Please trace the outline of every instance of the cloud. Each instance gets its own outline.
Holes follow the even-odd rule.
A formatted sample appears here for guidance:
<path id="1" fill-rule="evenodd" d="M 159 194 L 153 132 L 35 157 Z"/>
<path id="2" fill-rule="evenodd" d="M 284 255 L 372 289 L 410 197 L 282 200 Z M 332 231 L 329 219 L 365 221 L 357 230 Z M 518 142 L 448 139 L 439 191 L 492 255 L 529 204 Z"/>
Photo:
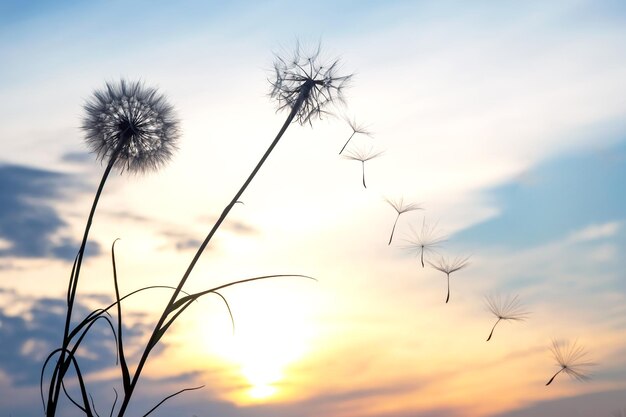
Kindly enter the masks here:
<path id="1" fill-rule="evenodd" d="M 485 192 L 499 209 L 499 214 L 483 222 L 466 229 L 454 237 L 473 246 L 506 246 L 510 248 L 525 248 L 547 243 L 556 237 L 569 235 L 572 241 L 581 242 L 611 237 L 618 233 L 624 214 L 623 208 L 626 204 L 626 194 L 614 191 L 623 188 L 622 179 L 626 177 L 626 141 L 609 148 L 593 152 L 585 152 L 548 160 L 532 168 L 521 178 Z"/>
<path id="2" fill-rule="evenodd" d="M 492 416 L 493 417 L 542 417 L 546 416 L 557 417 L 584 416 L 610 416 L 612 412 L 619 409 L 624 406 L 624 402 L 623 397 L 624 393 L 621 389 L 614 391 L 604 391 L 576 396 L 538 402 L 526 406 L 517 410 Z"/>
<path id="3" fill-rule="evenodd" d="M 62 219 L 57 210 L 52 206 L 52 202 L 61 199 L 64 195 L 65 188 L 77 186 L 75 180 L 66 175 L 55 172 L 16 165 L 4 164 L 0 166 L 0 257 L 23 257 L 27 258 L 44 257 L 51 257 L 69 260 L 74 260 L 79 243 L 71 238 L 59 235 L 67 225 Z M 99 246 L 95 243 L 90 243 L 87 250 L 92 254 L 99 253 Z"/>
<path id="4" fill-rule="evenodd" d="M 0 293 L 7 298 L 6 307 L 0 307 L 0 338 L 2 345 L 0 352 L 0 370 L 7 374 L 15 386 L 38 385 L 41 368 L 48 354 L 60 344 L 65 321 L 66 307 L 66 300 L 49 298 L 32 298 L 21 296 L 14 291 L 2 289 Z M 79 353 L 79 362 L 84 373 L 97 371 L 112 367 L 116 362 L 115 338 L 106 322 L 102 321 L 93 326 L 82 344 L 83 348 Z M 131 344 L 146 332 L 147 327 L 137 324 L 131 327 L 125 326 L 124 331 L 125 340 Z M 84 304 L 79 303 L 75 305 L 73 316 L 77 318 L 83 318 L 91 312 L 91 308 Z M 87 298 L 94 300 L 105 300 L 107 296 L 92 294 Z M 14 311 L 8 312 L 8 306 L 26 304 L 26 306 Z"/>

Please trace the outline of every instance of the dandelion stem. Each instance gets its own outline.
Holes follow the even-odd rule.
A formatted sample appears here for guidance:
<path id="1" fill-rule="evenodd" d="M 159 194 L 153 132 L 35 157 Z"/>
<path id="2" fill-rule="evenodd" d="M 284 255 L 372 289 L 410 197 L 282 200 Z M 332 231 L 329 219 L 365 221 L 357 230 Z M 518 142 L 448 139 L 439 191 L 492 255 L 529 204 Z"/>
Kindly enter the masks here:
<path id="1" fill-rule="evenodd" d="M 486 341 L 490 341 L 490 339 L 491 339 L 496 326 L 501 320 L 501 318 L 498 318 L 498 319 L 492 328 L 490 333 Z"/>
<path id="2" fill-rule="evenodd" d="M 398 213 L 398 214 L 393 225 L 390 237 L 388 244 L 389 245 L 391 244 L 395 230 L 397 222 L 398 222 L 400 215 L 400 213 Z"/>
<path id="3" fill-rule="evenodd" d="M 46 409 L 47 417 L 54 417 L 55 415 L 58 401 L 64 376 L 69 368 L 70 363 L 66 361 L 66 353 L 70 340 L 69 336 L 71 317 L 78 284 L 79 275 L 90 230 L 98 203 L 106 181 L 115 163 L 125 141 L 120 139 L 118 146 L 111 156 L 102 177 L 95 195 L 89 215 L 86 224 L 82 240 L 77 257 L 75 268 L 73 274 L 70 278 L 70 284 L 68 290 L 68 307 L 67 311 L 61 352 L 53 374 L 48 396 L 48 403 Z"/>
<path id="4" fill-rule="evenodd" d="M 562 372 L 562 371 L 566 369 L 563 366 L 559 371 L 554 374 L 546 384 L 546 386 L 550 385 L 558 374 Z"/>
<path id="5" fill-rule="evenodd" d="M 423 268 L 425 267 L 424 260 L 424 245 L 422 245 L 421 248 L 420 256 L 421 264 Z"/>
<path id="6" fill-rule="evenodd" d="M 142 370 L 153 347 L 157 344 L 159 339 L 162 335 L 161 330 L 172 306 L 204 250 L 229 213 L 246 189 L 280 140 L 287 129 L 308 97 L 316 81 L 310 80 L 303 85 L 297 100 L 293 105 L 291 111 L 277 135 L 242 186 L 224 210 L 198 249 L 195 255 L 179 283 L 153 331 L 151 336 L 138 364 L 127 393 L 126 392 L 118 413 L 118 417 L 122 417 L 127 409 L 130 399 L 138 381 Z"/>
<path id="7" fill-rule="evenodd" d="M 448 303 L 450 296 L 450 275 L 448 272 L 447 277 L 447 292 L 446 303 Z"/>
<path id="8" fill-rule="evenodd" d="M 361 161 L 362 163 L 362 181 L 364 188 L 368 188 L 366 187 L 365 178 L 365 169 L 364 167 L 365 161 Z"/>
<path id="9" fill-rule="evenodd" d="M 353 136 L 358 132 L 354 131 L 353 132 L 348 139 L 344 145 L 341 149 L 339 153 L 339 155 L 341 155 L 343 151 L 344 151 L 346 147 L 353 137 Z"/>

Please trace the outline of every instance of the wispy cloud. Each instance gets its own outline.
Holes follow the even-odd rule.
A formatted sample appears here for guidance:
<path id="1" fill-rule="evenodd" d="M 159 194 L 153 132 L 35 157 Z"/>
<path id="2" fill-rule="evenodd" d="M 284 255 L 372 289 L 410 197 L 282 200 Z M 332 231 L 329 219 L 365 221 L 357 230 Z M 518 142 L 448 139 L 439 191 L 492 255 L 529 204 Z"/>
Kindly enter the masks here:
<path id="1" fill-rule="evenodd" d="M 64 234 L 66 223 L 52 203 L 65 197 L 68 193 L 68 189 L 76 185 L 76 180 L 60 173 L 16 165 L 0 165 L 0 237 L 2 241 L 0 248 L 0 257 L 24 257 L 28 258 L 45 257 L 58 258 L 68 260 L 74 259 L 78 245 L 76 241 Z M 89 252 L 94 255 L 99 252 L 99 246 L 95 243 L 90 243 Z"/>

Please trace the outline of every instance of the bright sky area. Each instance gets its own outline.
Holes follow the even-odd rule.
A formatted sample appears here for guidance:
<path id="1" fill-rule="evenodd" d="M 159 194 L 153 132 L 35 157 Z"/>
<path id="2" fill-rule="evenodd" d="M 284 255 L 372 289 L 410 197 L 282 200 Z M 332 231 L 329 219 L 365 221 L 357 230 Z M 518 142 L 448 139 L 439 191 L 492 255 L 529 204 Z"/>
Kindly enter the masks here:
<path id="1" fill-rule="evenodd" d="M 268 97 L 274 54 L 290 55 L 297 41 L 306 48 L 321 44 L 325 59 L 341 58 L 341 73 L 355 73 L 343 105 L 311 126 L 292 125 L 203 255 L 185 289 L 194 292 L 242 278 L 270 274 L 304 274 L 318 279 L 278 278 L 223 290 L 235 320 L 234 332 L 225 304 L 217 297 L 200 299 L 172 329 L 148 366 L 131 407 L 134 415 L 143 415 L 163 397 L 186 387 L 206 386 L 172 399 L 152 415 L 247 417 L 305 416 L 350 417 L 535 417 L 610 416 L 626 407 L 626 113 L 626 7 L 622 1 L 387 1 L 257 2 L 157 1 L 8 1 L 0 3 L 0 388 L 0 416 L 42 416 L 38 384 L 42 361 L 61 341 L 67 282 L 94 192 L 105 166 L 87 151 L 80 128 L 84 104 L 94 90 L 123 77 L 157 87 L 175 107 L 183 131 L 178 153 L 164 169 L 147 175 L 114 175 L 108 182 L 96 215 L 79 291 L 82 315 L 112 300 L 111 244 L 117 237 L 116 256 L 122 294 L 147 285 L 176 285 L 206 233 L 272 140 L 285 117 Z M 81 355 L 96 407 L 106 416 L 120 385 L 113 338 L 104 325 L 97 329 Z M 170 293 L 154 289 L 124 303 L 131 363 L 135 361 Z M 561 373 L 549 387 L 544 384 L 559 368 L 549 349 L 553 340 L 576 342 L 588 352 L 592 379 L 582 382 Z M 518 297 L 528 318 L 499 323 L 490 342 L 485 341 L 497 318 L 486 307 L 485 296 Z M 371 135 L 356 134 L 351 148 L 385 152 L 362 165 L 337 154 L 352 132 L 346 118 L 368 127 Z M 424 269 L 411 246 L 425 223 L 447 238 L 434 252 L 427 252 Z M 450 301 L 446 303 L 446 275 L 428 264 L 469 255 L 469 265 L 450 276 Z M 384 199 L 419 204 L 421 208 L 400 215 L 392 244 L 387 244 L 397 213 Z M 63 415 L 78 415 L 68 401 Z"/>

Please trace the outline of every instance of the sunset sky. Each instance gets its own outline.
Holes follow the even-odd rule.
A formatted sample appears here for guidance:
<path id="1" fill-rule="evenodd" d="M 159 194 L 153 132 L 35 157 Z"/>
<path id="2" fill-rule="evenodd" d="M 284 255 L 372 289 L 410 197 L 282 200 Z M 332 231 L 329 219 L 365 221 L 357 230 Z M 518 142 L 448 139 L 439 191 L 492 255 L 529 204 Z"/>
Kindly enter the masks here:
<path id="1" fill-rule="evenodd" d="M 323 61 L 341 60 L 340 74 L 354 74 L 345 98 L 327 117 L 304 126 L 293 123 L 204 253 L 184 289 L 192 293 L 235 280 L 268 274 L 303 274 L 318 280 L 290 277 L 244 284 L 222 291 L 234 314 L 234 330 L 222 299 L 209 295 L 191 307 L 170 331 L 144 371 L 128 415 L 142 416 L 164 397 L 183 388 L 205 386 L 173 398 L 151 415 L 201 417 L 603 417 L 626 409 L 626 43 L 626 3 L 618 0 L 520 1 L 177 1 L 5 1 L 0 2 L 0 397 L 0 417 L 43 416 L 39 390 L 40 371 L 47 354 L 61 344 L 67 282 L 104 164 L 89 152 L 80 129 L 84 104 L 95 90 L 123 78 L 159 88 L 174 107 L 181 124 L 180 148 L 166 168 L 144 175 L 111 175 L 96 214 L 79 286 L 77 318 L 113 300 L 111 245 L 116 238 L 117 269 L 122 294 L 150 285 L 176 285 L 206 234 L 271 142 L 286 116 L 269 97 L 274 55 L 290 56 L 297 42 L 308 50 L 321 44 Z M 111 331 L 106 325 L 96 326 L 80 356 L 97 411 L 106 416 L 121 385 Z M 171 292 L 157 289 L 128 299 L 124 304 L 126 341 L 132 368 Z M 549 387 L 544 385 L 559 368 L 550 351 L 554 339 L 575 342 L 587 351 L 592 378 L 584 383 L 561 373 Z M 499 323 L 490 342 L 485 340 L 496 320 L 485 304 L 485 296 L 519 297 L 527 320 Z M 367 188 L 362 186 L 362 165 L 337 154 L 352 132 L 346 118 L 366 127 L 372 135 L 356 134 L 348 148 L 383 153 L 364 164 Z M 421 264 L 413 243 L 425 225 L 446 239 Z M 430 266 L 443 258 L 469 257 L 469 265 L 450 276 L 450 301 L 446 303 L 446 275 Z M 391 246 L 387 244 L 397 213 L 386 199 L 418 204 L 421 209 L 401 214 Z M 68 401 L 61 416 L 80 415 Z"/>

